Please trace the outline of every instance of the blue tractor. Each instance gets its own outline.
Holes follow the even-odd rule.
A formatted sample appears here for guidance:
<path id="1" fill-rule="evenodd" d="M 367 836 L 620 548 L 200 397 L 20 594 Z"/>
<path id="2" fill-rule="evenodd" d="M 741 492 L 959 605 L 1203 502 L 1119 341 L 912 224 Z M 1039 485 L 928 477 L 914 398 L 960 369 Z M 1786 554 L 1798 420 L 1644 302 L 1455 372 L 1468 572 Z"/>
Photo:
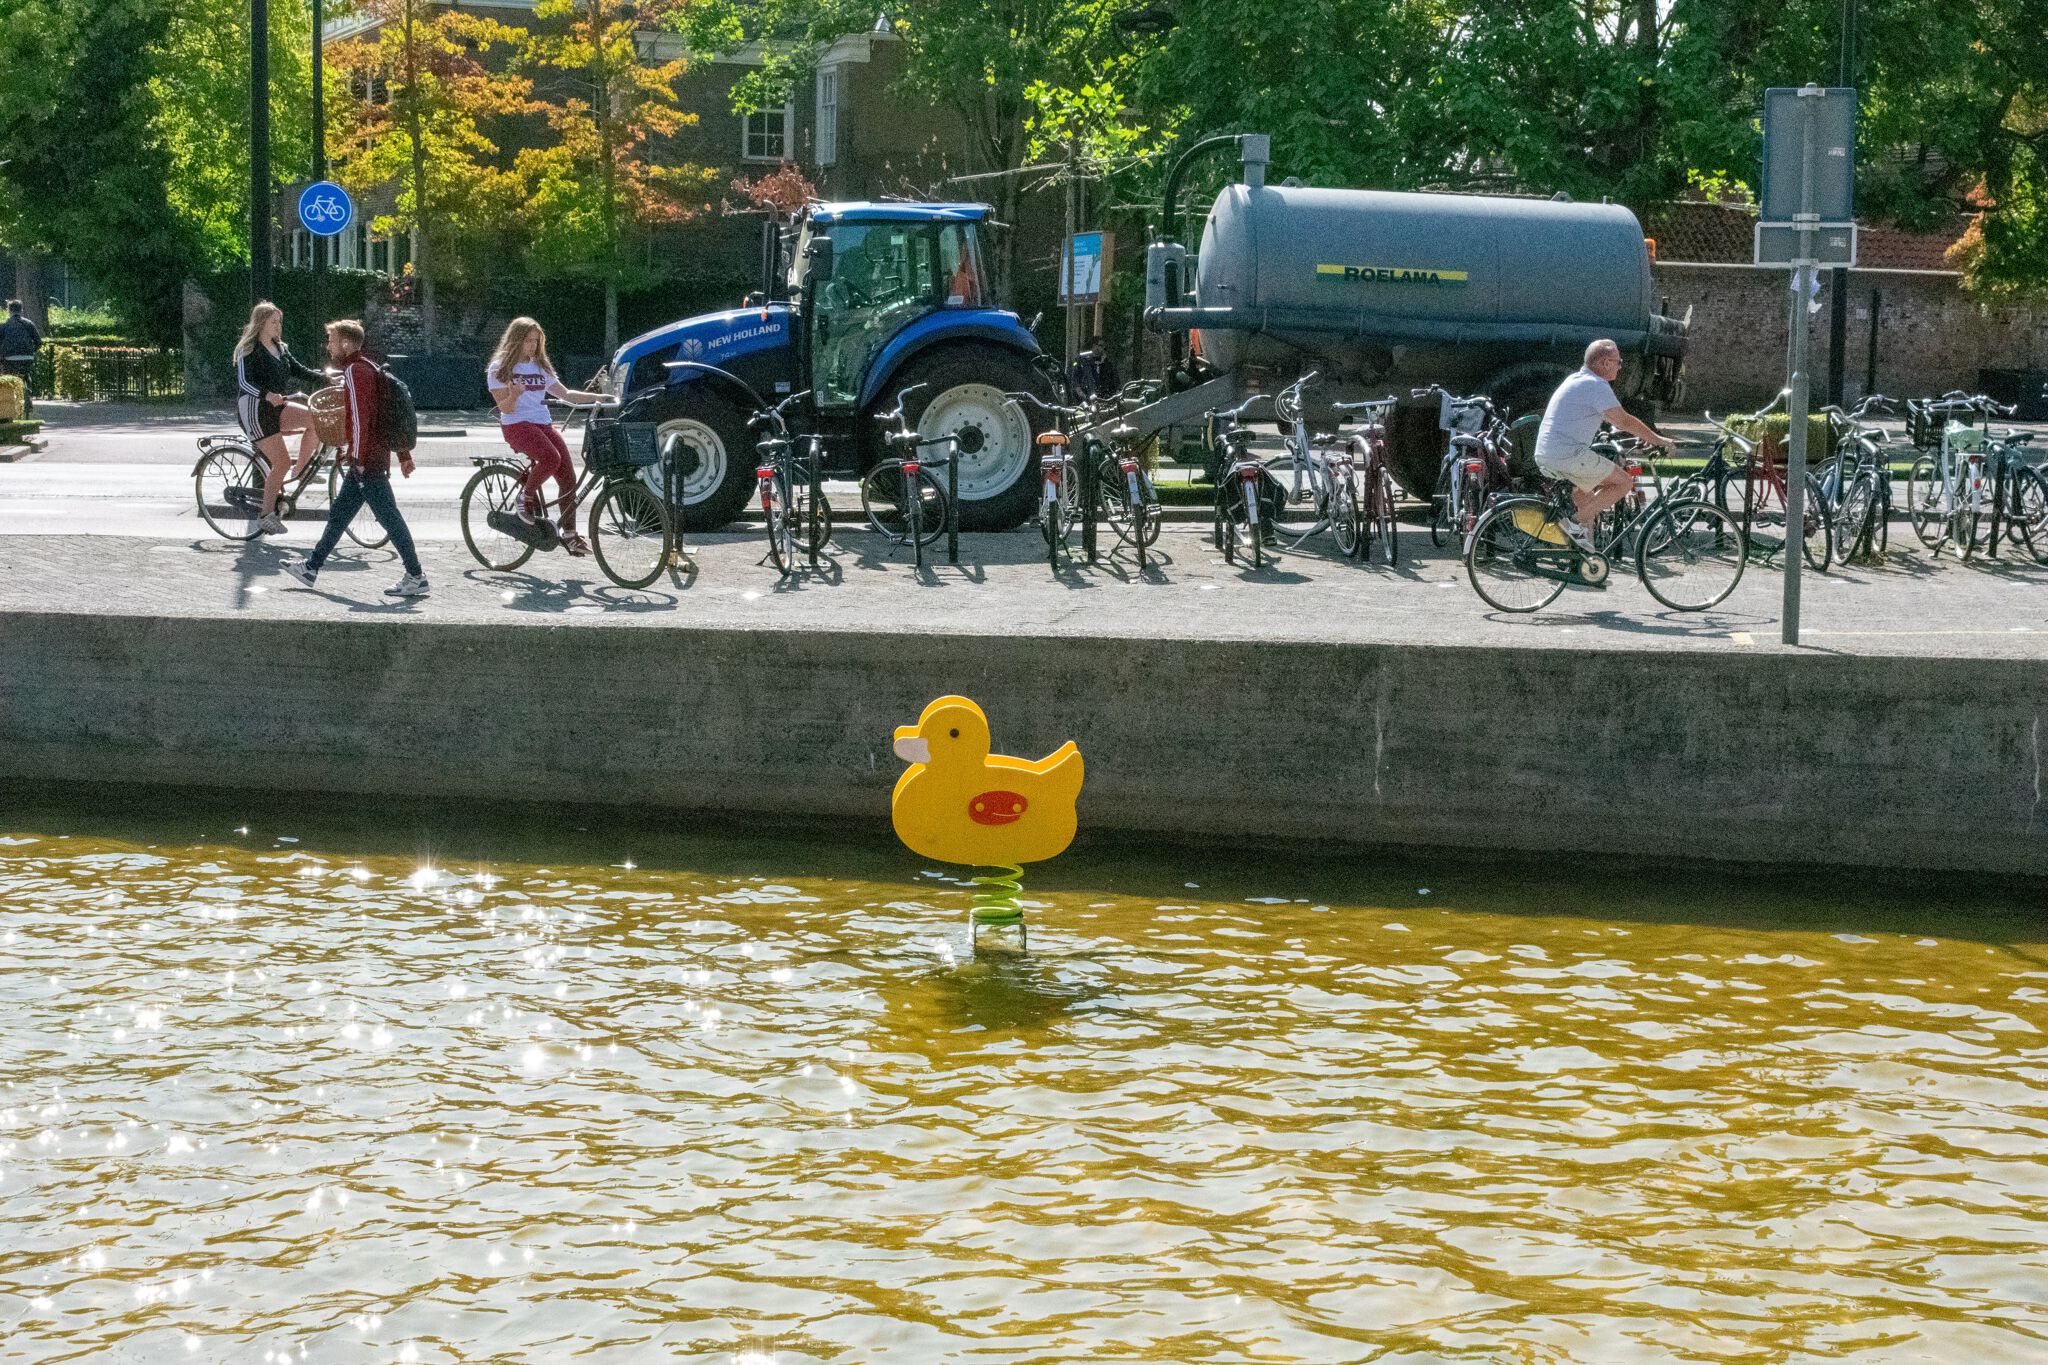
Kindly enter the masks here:
<path id="1" fill-rule="evenodd" d="M 1016 314 L 990 306 L 979 238 L 989 207 L 977 204 L 856 202 L 812 205 L 791 223 L 764 233 L 764 289 L 738 309 L 681 320 L 626 342 L 612 359 L 606 381 L 634 418 L 654 421 L 691 530 L 714 530 L 739 516 L 755 487 L 755 443 L 748 427 L 750 395 L 714 371 L 726 371 L 769 399 L 809 389 L 806 421 L 826 437 L 833 473 L 858 476 L 884 456 L 872 414 L 892 408 L 899 389 L 918 384 L 905 415 L 924 436 L 958 435 L 960 524 L 967 529 L 1008 529 L 1034 511 L 1035 418 L 1002 396 L 1006 390 L 1046 390 L 1038 344 Z"/>

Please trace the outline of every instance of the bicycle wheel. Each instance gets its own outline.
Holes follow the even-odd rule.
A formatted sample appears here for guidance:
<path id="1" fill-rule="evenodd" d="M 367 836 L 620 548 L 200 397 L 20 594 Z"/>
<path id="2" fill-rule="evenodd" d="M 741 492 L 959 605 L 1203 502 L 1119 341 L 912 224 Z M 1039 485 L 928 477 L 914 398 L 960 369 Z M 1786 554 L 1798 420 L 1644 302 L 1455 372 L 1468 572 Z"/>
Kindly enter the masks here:
<path id="1" fill-rule="evenodd" d="M 1835 557 L 1835 525 L 1831 507 L 1817 480 L 1808 474 L 1805 495 L 1803 549 L 1807 564 L 1817 572 L 1826 573 Z"/>
<path id="2" fill-rule="evenodd" d="M 2014 538 L 2040 563 L 2048 563 L 2048 482 L 2038 470 L 2020 469 L 2015 471 L 2009 485 L 2009 516 Z"/>
<path id="3" fill-rule="evenodd" d="M 597 564 L 611 581 L 622 588 L 639 589 L 654 582 L 668 562 L 673 534 L 667 510 L 660 497 L 638 479 L 622 479 L 609 483 L 597 498 L 589 518 L 590 541 Z"/>
<path id="4" fill-rule="evenodd" d="M 1485 491 L 1477 471 L 1468 464 L 1461 463 L 1462 467 L 1459 476 L 1459 524 L 1457 531 L 1461 545 L 1475 528 L 1477 520 L 1484 510 Z"/>
<path id="5" fill-rule="evenodd" d="M 1348 558 L 1359 558 L 1365 536 L 1365 526 L 1353 481 L 1340 473 L 1333 487 L 1329 520 L 1333 537 L 1341 553 Z"/>
<path id="6" fill-rule="evenodd" d="M 373 549 L 381 547 L 389 541 L 389 534 L 375 517 L 360 513 L 352 518 L 345 530 L 349 538 L 365 548 Z M 329 463 L 328 478 L 328 496 L 330 509 L 339 492 L 342 479 L 339 459 Z"/>
<path id="7" fill-rule="evenodd" d="M 1059 554 L 1066 541 L 1070 510 L 1066 481 L 1062 479 L 1055 484 L 1048 484 L 1046 491 L 1041 497 L 1040 527 L 1047 549 L 1049 566 L 1057 568 Z"/>
<path id="8" fill-rule="evenodd" d="M 804 511 L 801 519 L 806 529 L 806 550 L 810 553 L 823 553 L 831 541 L 833 525 L 831 505 L 825 495 L 821 492 L 814 498 L 803 494 Z"/>
<path id="9" fill-rule="evenodd" d="M 227 540 L 248 541 L 257 537 L 267 463 L 254 449 L 239 445 L 216 446 L 203 457 L 194 476 L 195 496 L 200 514 L 214 532 Z"/>
<path id="10" fill-rule="evenodd" d="M 1368 540 L 1366 556 L 1369 560 L 1377 556 L 1379 562 L 1390 567 L 1398 563 L 1398 523 L 1395 513 L 1395 489 L 1390 474 L 1384 465 L 1377 465 L 1367 495 L 1370 507 L 1366 532 Z"/>
<path id="11" fill-rule="evenodd" d="M 520 472 L 506 465 L 489 465 L 477 471 L 465 487 L 461 500 L 461 522 L 464 539 L 474 558 L 487 569 L 503 572 L 515 571 L 534 554 L 534 545 L 511 529 L 517 517 L 523 484 Z"/>
<path id="12" fill-rule="evenodd" d="M 1866 472 L 1860 472 L 1851 479 L 1841 495 L 1835 513 L 1838 559 L 1845 564 L 1856 553 L 1870 523 L 1876 498 L 1873 480 Z"/>
<path id="13" fill-rule="evenodd" d="M 1984 505 L 1986 498 L 1985 484 L 1980 474 L 1973 476 L 1967 464 L 1964 475 L 1958 487 L 1950 518 L 1949 535 L 1964 559 L 1971 557 L 1977 547 L 1986 517 Z"/>
<path id="14" fill-rule="evenodd" d="M 1732 514 L 1701 500 L 1664 504 L 1652 513 L 1638 544 L 1637 573 L 1647 590 L 1661 603 L 1676 610 L 1701 611 L 1724 601 L 1740 581 L 1747 556 L 1740 524 Z"/>
<path id="15" fill-rule="evenodd" d="M 1921 455 L 1914 462 L 1908 475 L 1907 507 L 1917 538 L 1931 550 L 1938 550 L 1947 537 L 1950 506 L 1949 491 L 1934 456 Z"/>
<path id="16" fill-rule="evenodd" d="M 1265 461 L 1264 469 L 1271 483 L 1264 483 L 1262 517 L 1268 523 L 1267 528 L 1287 548 L 1293 548 L 1329 524 L 1324 515 L 1328 501 L 1321 488 L 1316 469 L 1308 459 L 1290 451 Z"/>
<path id="17" fill-rule="evenodd" d="M 914 479 L 904 476 L 902 462 L 891 460 L 877 466 L 861 482 L 862 505 L 871 528 L 895 544 L 909 542 L 911 522 L 910 510 L 913 497 L 917 503 L 919 544 L 929 544 L 943 534 L 946 515 L 946 495 L 931 472 L 920 467 Z"/>
<path id="18" fill-rule="evenodd" d="M 1550 603 L 1561 593 L 1578 553 L 1565 540 L 1550 509 L 1537 498 L 1499 498 L 1477 523 L 1464 557 L 1469 581 L 1482 600 L 1495 609 L 1513 613 L 1531 613 Z"/>
<path id="19" fill-rule="evenodd" d="M 1441 468 L 1432 498 L 1429 528 L 1432 545 L 1441 548 L 1446 542 L 1450 528 L 1451 502 L 1453 495 L 1453 478 L 1451 465 L 1447 463 Z"/>
<path id="20" fill-rule="evenodd" d="M 795 571 L 797 555 L 797 533 L 792 509 L 786 505 L 778 480 L 770 478 L 761 483 L 761 498 L 770 557 L 783 578 L 787 578 Z"/>
<path id="21" fill-rule="evenodd" d="M 1262 567 L 1264 558 L 1259 525 L 1252 518 L 1248 496 L 1242 490 L 1245 486 L 1240 479 L 1231 479 L 1240 491 L 1224 505 L 1222 528 L 1223 545 L 1226 561 L 1233 563 L 1244 560 L 1254 568 Z"/>

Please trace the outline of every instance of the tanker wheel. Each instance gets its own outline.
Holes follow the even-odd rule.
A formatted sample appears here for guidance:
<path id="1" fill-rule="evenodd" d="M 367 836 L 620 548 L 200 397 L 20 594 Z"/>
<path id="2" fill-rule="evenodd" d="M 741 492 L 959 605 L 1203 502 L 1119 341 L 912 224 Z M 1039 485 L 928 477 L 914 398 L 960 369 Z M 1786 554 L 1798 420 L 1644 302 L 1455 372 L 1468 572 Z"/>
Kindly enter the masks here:
<path id="1" fill-rule="evenodd" d="M 905 416 L 923 437 L 958 436 L 959 523 L 962 530 L 1007 530 L 1022 524 L 1035 512 L 1037 413 L 1003 398 L 1004 391 L 1041 391 L 1042 381 L 1027 357 L 991 346 L 950 346 L 915 358 L 889 380 L 883 402 L 904 387 L 920 383 L 928 386 L 909 397 Z M 947 485 L 947 471 L 935 465 L 933 471 L 943 488 Z"/>
<path id="2" fill-rule="evenodd" d="M 693 383 L 662 392 L 651 405 L 661 460 L 643 470 L 641 477 L 659 497 L 664 493 L 664 467 L 670 470 L 685 529 L 692 532 L 712 532 L 735 520 L 747 503 L 756 485 L 754 443 L 743 411 L 703 383 Z"/>

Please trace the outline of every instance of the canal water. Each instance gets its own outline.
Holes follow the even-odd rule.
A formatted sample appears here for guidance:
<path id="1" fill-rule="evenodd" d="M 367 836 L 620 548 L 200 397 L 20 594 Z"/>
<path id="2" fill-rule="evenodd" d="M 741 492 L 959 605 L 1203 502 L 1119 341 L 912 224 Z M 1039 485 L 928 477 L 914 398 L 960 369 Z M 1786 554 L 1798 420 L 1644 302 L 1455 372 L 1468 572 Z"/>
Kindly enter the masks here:
<path id="1" fill-rule="evenodd" d="M 879 836 L 841 845 L 744 828 L 706 836 L 597 816 L 303 807 L 289 799 L 142 795 L 116 803 L 15 799 L 0 822 L 0 1359 L 107 1361 L 1514 1361 L 2042 1360 L 2048 1353 L 2048 949 L 2037 896 L 1970 883 L 1887 889 L 1862 876 L 1789 881 L 1701 871 L 1480 864 L 1458 856 L 1321 860 L 1279 842 L 1238 853 L 1086 848 L 1029 874 L 1030 952 L 968 944 L 968 891 Z"/>

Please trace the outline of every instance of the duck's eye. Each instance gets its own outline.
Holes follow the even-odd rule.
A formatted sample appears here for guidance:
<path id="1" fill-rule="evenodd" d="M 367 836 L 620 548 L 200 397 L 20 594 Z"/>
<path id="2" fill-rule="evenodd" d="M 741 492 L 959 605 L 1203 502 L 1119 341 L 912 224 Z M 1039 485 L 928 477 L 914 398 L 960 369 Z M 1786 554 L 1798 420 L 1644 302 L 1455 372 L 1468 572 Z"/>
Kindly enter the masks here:
<path id="1" fill-rule="evenodd" d="M 957 739 L 960 733 L 956 727 L 949 730 L 949 737 Z"/>

